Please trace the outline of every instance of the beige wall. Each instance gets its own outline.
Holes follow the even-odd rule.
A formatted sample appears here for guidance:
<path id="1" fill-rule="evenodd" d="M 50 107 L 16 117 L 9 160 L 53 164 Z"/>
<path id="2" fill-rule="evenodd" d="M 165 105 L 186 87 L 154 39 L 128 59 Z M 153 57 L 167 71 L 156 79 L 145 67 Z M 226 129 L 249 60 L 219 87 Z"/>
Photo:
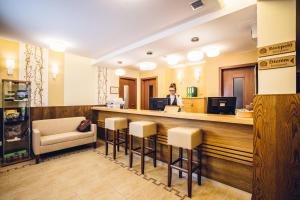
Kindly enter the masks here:
<path id="1" fill-rule="evenodd" d="M 71 54 L 66 53 L 64 56 L 64 105 L 94 105 L 98 103 L 97 96 L 97 68 L 92 66 L 92 59 Z"/>
<path id="2" fill-rule="evenodd" d="M 266 1 L 257 1 L 257 23 L 258 43 L 258 47 L 260 47 L 277 43 L 295 40 L 296 38 L 296 0 L 270 0 Z M 288 68 L 284 68 L 268 70 L 260 70 L 258 79 L 259 81 L 259 94 L 273 94 L 296 93 L 296 67 L 290 67 Z"/>
<path id="3" fill-rule="evenodd" d="M 255 63 L 257 60 L 257 53 L 256 49 L 251 51 L 231 54 L 225 54 L 215 58 L 210 59 L 203 65 L 204 67 L 204 88 L 205 86 L 204 96 L 219 96 L 220 91 L 219 84 L 219 68 L 222 67 L 237 65 L 251 63 Z"/>
<path id="4" fill-rule="evenodd" d="M 172 69 L 165 67 L 151 71 L 147 72 L 141 72 L 141 78 L 158 76 L 158 97 L 165 97 L 168 93 L 168 88 L 171 82 L 175 82 L 177 86 L 177 93 L 184 97 L 186 96 L 186 91 L 187 87 L 194 86 L 198 88 L 198 96 L 202 97 L 207 96 L 219 96 L 219 68 L 222 67 L 242 64 L 251 63 L 255 63 L 257 60 L 256 48 L 251 51 L 236 53 L 224 54 L 215 58 L 210 58 L 204 63 L 200 65 L 193 66 L 189 66 L 182 68 L 176 69 Z M 198 81 L 195 79 L 194 72 L 200 69 L 201 73 L 200 79 Z M 181 73 L 182 75 L 182 79 L 180 82 L 176 77 Z"/>

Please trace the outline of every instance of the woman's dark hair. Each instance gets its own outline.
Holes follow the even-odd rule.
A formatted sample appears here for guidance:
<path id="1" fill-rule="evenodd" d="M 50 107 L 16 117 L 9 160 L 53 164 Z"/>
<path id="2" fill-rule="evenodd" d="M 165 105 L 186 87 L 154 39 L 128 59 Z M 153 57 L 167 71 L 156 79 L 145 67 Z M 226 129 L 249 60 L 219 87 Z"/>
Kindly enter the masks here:
<path id="1" fill-rule="evenodd" d="M 171 88 L 175 89 L 175 93 L 176 91 L 176 84 L 175 83 L 171 83 L 169 87 L 170 88 Z"/>

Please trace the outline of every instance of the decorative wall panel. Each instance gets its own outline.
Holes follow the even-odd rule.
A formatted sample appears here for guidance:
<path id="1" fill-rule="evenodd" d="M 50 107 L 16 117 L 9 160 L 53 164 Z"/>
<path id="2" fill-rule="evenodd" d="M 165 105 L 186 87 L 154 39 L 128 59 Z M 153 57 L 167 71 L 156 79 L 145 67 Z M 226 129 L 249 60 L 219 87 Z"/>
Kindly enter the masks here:
<path id="1" fill-rule="evenodd" d="M 32 88 L 31 95 L 31 106 L 44 106 L 48 105 L 48 50 L 43 48 L 27 44 L 20 43 L 20 70 L 19 79 L 24 80 L 31 81 Z"/>
<path id="2" fill-rule="evenodd" d="M 107 68 L 105 67 L 98 67 L 98 98 L 98 104 L 102 104 L 100 105 L 106 104 L 107 98 Z"/>

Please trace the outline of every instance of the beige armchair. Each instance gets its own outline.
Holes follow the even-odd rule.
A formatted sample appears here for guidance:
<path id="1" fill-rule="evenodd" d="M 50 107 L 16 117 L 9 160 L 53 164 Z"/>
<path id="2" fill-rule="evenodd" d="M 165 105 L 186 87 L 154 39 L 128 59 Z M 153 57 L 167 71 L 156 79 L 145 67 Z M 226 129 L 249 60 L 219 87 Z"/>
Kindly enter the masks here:
<path id="1" fill-rule="evenodd" d="M 45 154 L 46 153 L 68 148 L 86 144 L 93 144 L 96 149 L 97 131 L 96 123 L 91 125 L 91 130 L 87 132 L 78 132 L 76 129 L 80 123 L 86 117 L 72 117 L 70 118 L 63 118 L 33 121 L 32 124 L 33 133 L 32 134 L 32 141 L 33 151 L 36 157 L 36 163 L 39 163 L 39 159 L 41 154 Z"/>

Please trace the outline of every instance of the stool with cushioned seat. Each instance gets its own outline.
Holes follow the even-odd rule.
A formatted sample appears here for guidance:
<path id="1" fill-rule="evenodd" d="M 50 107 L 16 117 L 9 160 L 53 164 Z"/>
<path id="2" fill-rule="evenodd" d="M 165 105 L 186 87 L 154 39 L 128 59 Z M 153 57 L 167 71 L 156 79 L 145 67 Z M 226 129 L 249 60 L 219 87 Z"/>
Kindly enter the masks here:
<path id="1" fill-rule="evenodd" d="M 129 125 L 129 138 L 130 136 L 129 143 L 130 143 L 129 148 L 130 149 L 129 156 L 129 162 L 130 168 L 132 168 L 133 160 L 133 153 L 134 153 L 141 156 L 141 173 L 144 174 L 144 170 L 145 166 L 144 161 L 145 155 L 153 154 L 153 164 L 155 168 L 156 166 L 156 152 L 157 132 L 157 127 L 156 123 L 147 121 L 137 121 L 135 122 L 131 122 Z M 135 148 L 133 148 L 133 138 L 135 137 L 140 138 L 142 139 L 141 143 L 141 147 Z M 151 140 L 153 145 L 153 147 L 146 147 L 145 145 L 145 141 L 146 139 Z M 145 153 L 145 149 L 149 150 Z M 138 151 L 140 148 L 141 152 Z"/>
<path id="2" fill-rule="evenodd" d="M 120 144 L 125 144 L 125 155 L 127 155 L 128 143 L 128 136 L 127 134 L 128 122 L 126 118 L 116 117 L 112 117 L 114 118 L 105 118 L 105 152 L 107 156 L 108 154 L 108 144 L 112 144 L 113 146 L 113 159 L 116 159 L 116 147 L 119 152 L 120 146 Z M 120 136 L 120 130 L 125 130 L 124 139 L 121 139 Z M 109 130 L 111 130 L 113 134 L 113 139 L 111 140 L 109 140 Z"/>
<path id="3" fill-rule="evenodd" d="M 198 184 L 201 185 L 201 151 L 202 135 L 200 129 L 196 128 L 184 127 L 177 127 L 175 128 L 168 129 L 168 147 L 169 151 L 168 170 L 168 187 L 172 186 L 171 185 L 172 175 L 172 169 L 176 169 L 179 170 L 179 178 L 182 178 L 182 172 L 187 173 L 188 179 L 188 197 L 191 197 L 192 193 L 192 173 L 197 170 L 198 180 Z M 178 147 L 179 149 L 179 158 L 173 162 L 172 157 L 172 150 L 173 146 Z M 198 158 L 197 162 L 193 161 L 193 149 L 197 149 Z M 187 149 L 187 159 L 183 158 L 183 149 Z M 183 168 L 183 161 L 187 161 L 187 169 Z M 179 162 L 179 166 L 175 165 Z"/>

